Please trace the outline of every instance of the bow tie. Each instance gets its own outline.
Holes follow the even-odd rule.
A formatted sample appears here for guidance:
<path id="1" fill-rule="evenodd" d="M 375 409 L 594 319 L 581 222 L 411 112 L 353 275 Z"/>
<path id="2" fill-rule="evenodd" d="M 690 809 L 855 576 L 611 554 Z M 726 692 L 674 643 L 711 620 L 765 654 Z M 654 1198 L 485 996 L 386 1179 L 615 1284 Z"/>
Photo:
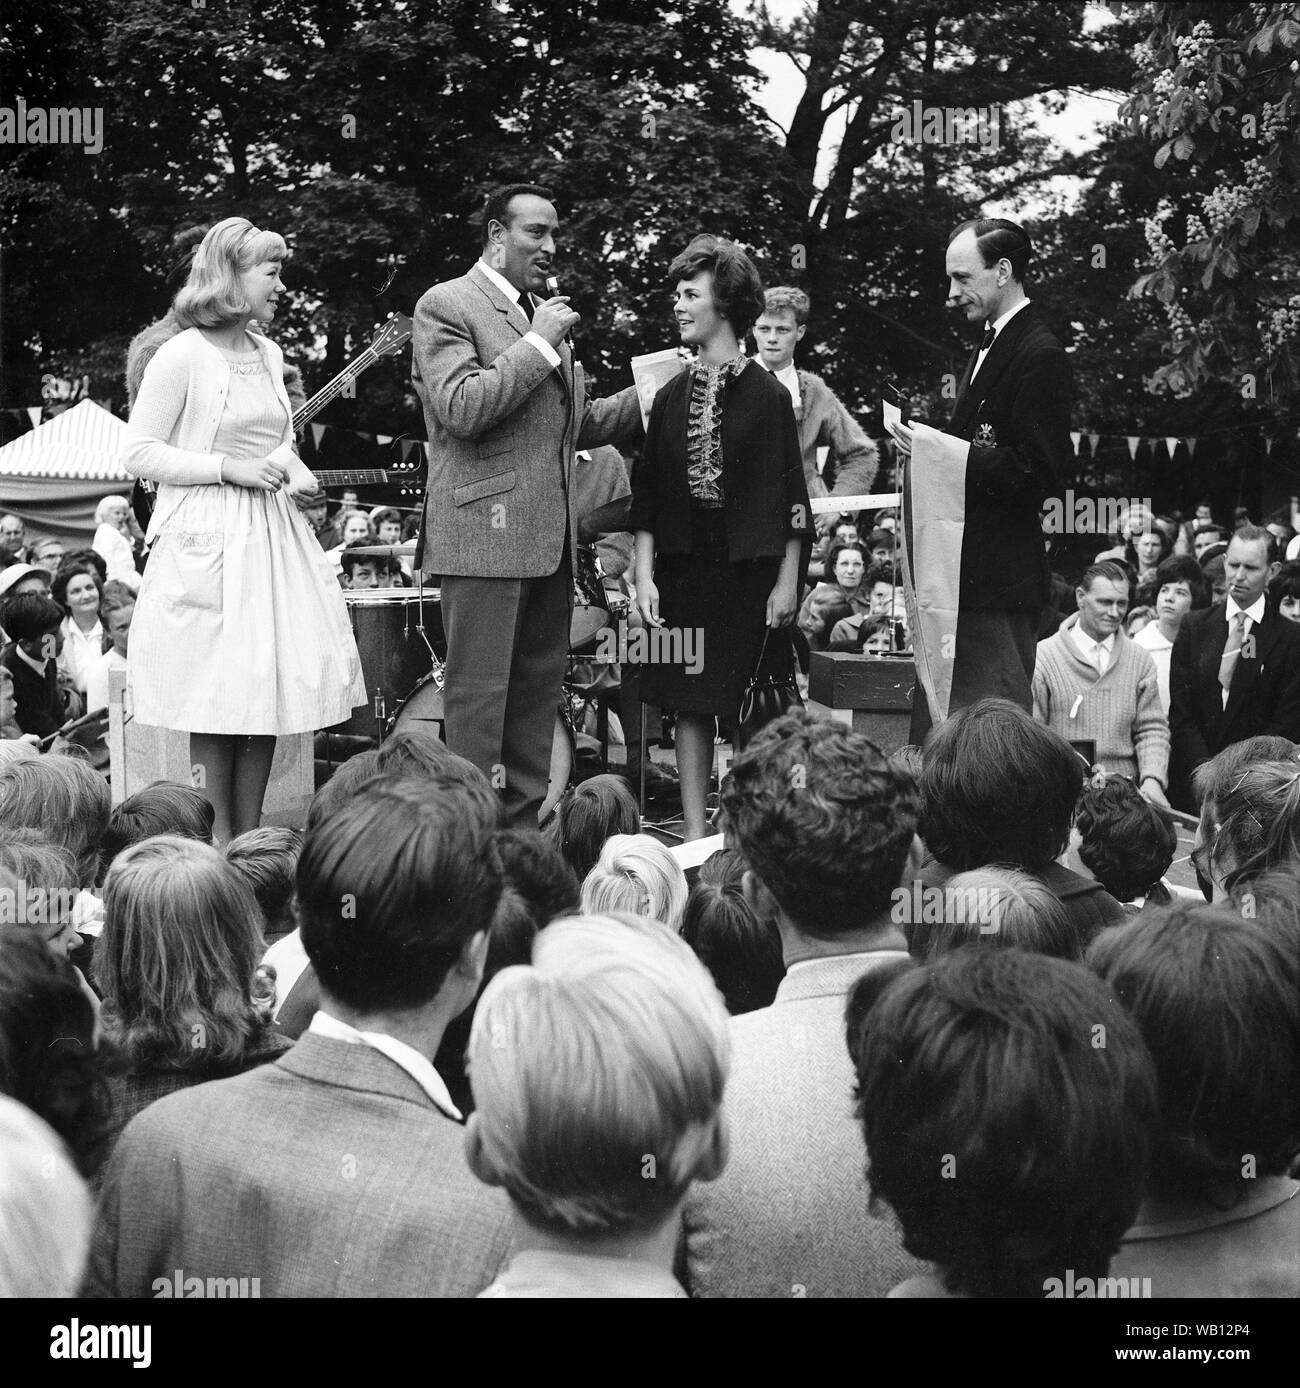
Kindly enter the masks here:
<path id="1" fill-rule="evenodd" d="M 994 328 L 990 326 L 986 328 L 982 339 L 980 350 L 987 351 L 992 345 L 995 339 L 996 334 Z"/>

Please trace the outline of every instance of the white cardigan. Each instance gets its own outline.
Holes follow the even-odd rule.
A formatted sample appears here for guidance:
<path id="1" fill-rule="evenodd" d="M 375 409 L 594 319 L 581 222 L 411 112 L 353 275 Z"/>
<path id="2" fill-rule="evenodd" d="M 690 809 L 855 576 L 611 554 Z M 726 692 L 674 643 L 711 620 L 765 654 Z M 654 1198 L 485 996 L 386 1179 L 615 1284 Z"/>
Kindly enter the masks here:
<path id="1" fill-rule="evenodd" d="M 121 460 L 130 475 L 162 484 L 147 537 L 150 542 L 162 531 L 180 497 L 166 488 L 221 484 L 224 456 L 211 452 L 229 394 L 230 366 L 220 351 L 196 328 L 188 328 L 164 343 L 148 364 L 127 426 Z M 292 412 L 283 381 L 283 353 L 273 341 L 249 330 L 248 335 L 260 351 L 269 368 L 275 392 L 286 412 L 282 443 L 292 443 Z"/>

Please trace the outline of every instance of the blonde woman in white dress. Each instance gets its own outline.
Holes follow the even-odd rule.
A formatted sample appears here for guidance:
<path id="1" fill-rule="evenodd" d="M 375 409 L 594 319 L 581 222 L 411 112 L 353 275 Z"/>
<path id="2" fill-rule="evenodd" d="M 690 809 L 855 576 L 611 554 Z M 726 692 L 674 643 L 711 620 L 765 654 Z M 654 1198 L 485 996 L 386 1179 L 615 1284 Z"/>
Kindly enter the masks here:
<path id="1" fill-rule="evenodd" d="M 172 305 L 183 330 L 160 347 L 146 369 L 130 418 L 122 457 L 129 473 L 159 484 L 147 540 L 151 548 L 132 626 L 129 659 L 137 722 L 188 731 L 194 779 L 215 808 L 214 836 L 221 843 L 259 825 L 277 736 L 308 732 L 346 720 L 365 697 L 359 657 L 333 570 L 294 500 L 317 492 L 314 476 L 292 451 L 292 427 L 280 348 L 250 326 L 270 322 L 283 289 L 279 269 L 289 254 L 281 236 L 230 217 L 211 228 L 196 252 L 188 281 Z"/>

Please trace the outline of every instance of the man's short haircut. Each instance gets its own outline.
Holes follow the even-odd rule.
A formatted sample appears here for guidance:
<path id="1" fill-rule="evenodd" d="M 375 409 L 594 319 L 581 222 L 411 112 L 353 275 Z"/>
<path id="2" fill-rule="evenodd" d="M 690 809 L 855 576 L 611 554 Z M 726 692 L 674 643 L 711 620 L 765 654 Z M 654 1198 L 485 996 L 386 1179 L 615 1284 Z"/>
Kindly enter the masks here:
<path id="1" fill-rule="evenodd" d="M 1278 559 L 1278 546 L 1277 537 L 1267 528 L 1247 523 L 1237 527 L 1232 536 L 1232 540 L 1247 542 L 1263 542 L 1266 547 L 1266 562 L 1270 564 Z"/>
<path id="2" fill-rule="evenodd" d="M 709 234 L 700 234 L 671 262 L 668 274 L 669 285 L 674 287 L 680 281 L 689 281 L 705 271 L 711 275 L 714 309 L 727 321 L 738 338 L 744 338 L 764 309 L 761 279 L 751 259 L 735 242 Z"/>
<path id="3" fill-rule="evenodd" d="M 739 853 L 725 848 L 715 852 L 701 865 L 695 885 L 691 888 L 680 932 L 709 970 L 732 1015 L 738 1015 L 771 1005 L 786 970 L 779 932 L 772 921 L 759 921 L 745 900 L 741 886 L 747 865 Z"/>
<path id="4" fill-rule="evenodd" d="M 1075 822 L 1081 837 L 1078 857 L 1102 886 L 1120 902 L 1130 902 L 1139 896 L 1149 895 L 1169 868 L 1177 850 L 1177 830 L 1170 812 L 1146 800 L 1130 778 L 1109 775 L 1099 786 L 1085 785 L 1078 804 Z"/>
<path id="5" fill-rule="evenodd" d="M 984 268 L 991 268 L 1002 258 L 1009 260 L 1014 280 L 1021 283 L 1025 278 L 1032 253 L 1032 245 L 1029 237 L 1019 225 L 1005 218 L 978 218 L 965 221 L 954 228 L 948 239 L 948 245 L 969 229 L 973 231 Z"/>
<path id="6" fill-rule="evenodd" d="M 212 844 L 213 840 L 214 810 L 209 800 L 194 787 L 170 781 L 157 781 L 127 797 L 112 808 L 101 844 L 102 871 L 106 871 L 116 857 L 130 845 L 158 835 L 173 835 Z"/>
<path id="7" fill-rule="evenodd" d="M 1084 592 L 1090 592 L 1093 584 L 1100 579 L 1131 589 L 1132 574 L 1127 565 L 1115 560 L 1103 560 L 1090 565 L 1084 572 L 1078 585 Z"/>
<path id="8" fill-rule="evenodd" d="M 1067 741 L 1007 699 L 982 699 L 960 710 L 933 730 L 923 750 L 922 788 L 924 812 L 919 831 L 931 853 L 945 866 L 960 871 L 996 863 L 1017 867 L 1040 874 L 1065 848 L 1084 774 L 1084 763 Z"/>
<path id="9" fill-rule="evenodd" d="M 906 931 L 912 956 L 921 962 L 964 946 L 991 947 L 1017 947 L 1033 953 L 1077 961 L 1083 956 L 1083 942 L 1066 908 L 1044 883 L 1014 868 L 990 866 L 955 874 L 940 887 L 928 887 L 928 891 L 942 891 L 942 920 L 931 924 L 926 912 L 920 922 L 912 921 Z"/>
<path id="10" fill-rule="evenodd" d="M 884 583 L 892 587 L 901 582 L 901 574 L 896 574 L 895 566 L 891 560 L 872 561 L 865 574 L 863 584 L 868 593 L 878 583 Z"/>
<path id="11" fill-rule="evenodd" d="M 1168 1199 L 1216 1199 L 1227 1185 L 1243 1199 L 1257 1183 L 1243 1175 L 1244 1156 L 1254 1157 L 1252 1177 L 1284 1174 L 1300 1146 L 1300 979 L 1294 938 L 1260 921 L 1243 918 L 1227 907 L 1177 903 L 1101 933 L 1090 947 L 1088 962 L 1136 1021 L 1156 1062 L 1160 1109 L 1151 1179 L 1152 1194 Z"/>
<path id="12" fill-rule="evenodd" d="M 337 768 L 329 780 L 317 790 L 308 807 L 306 832 L 351 799 L 357 789 L 380 773 L 378 750 L 370 749 L 354 755 Z"/>
<path id="13" fill-rule="evenodd" d="M 685 942 L 658 922 L 621 914 L 565 918 L 550 925 L 538 936 L 531 965 L 506 969 L 492 980 L 479 1001 L 470 1042 L 470 1075 L 477 1106 L 471 1138 L 471 1164 L 482 1177 L 503 1186 L 525 1219 L 567 1235 L 652 1229 L 670 1215 L 696 1177 L 716 1173 L 719 1117 L 730 1052 L 728 1016 L 711 978 Z"/>
<path id="14" fill-rule="evenodd" d="M 498 222 L 508 229 L 510 224 L 509 205 L 513 197 L 525 195 L 535 196 L 553 204 L 554 200 L 552 192 L 546 187 L 530 183 L 515 183 L 492 189 L 486 198 L 480 220 L 481 244 L 485 246 L 489 243 L 489 228 L 492 222 Z"/>
<path id="15" fill-rule="evenodd" d="M 831 939 L 862 927 L 888 910 L 914 840 L 918 792 L 914 778 L 890 763 L 870 740 L 839 723 L 800 709 L 769 724 L 733 762 L 720 796 L 728 839 L 787 914 L 806 934 Z"/>
<path id="16" fill-rule="evenodd" d="M 3 620 L 5 629 L 10 639 L 16 642 L 27 640 L 37 640 L 58 630 L 65 616 L 64 609 L 50 597 L 35 593 L 21 593 L 5 598 Z"/>
<path id="17" fill-rule="evenodd" d="M 798 326 L 807 324 L 811 309 L 810 297 L 800 288 L 789 286 L 778 286 L 766 290 L 764 294 L 764 312 L 774 314 L 786 312 L 792 313 Z"/>
<path id="18" fill-rule="evenodd" d="M 96 882 L 100 845 L 110 816 L 111 804 L 109 789 L 105 779 L 81 758 L 68 755 L 49 754 L 38 757 L 16 759 L 0 766 L 0 831 L 28 828 L 40 831 L 49 841 L 70 851 L 76 861 L 79 886 L 90 887 Z"/>
<path id="19" fill-rule="evenodd" d="M 489 928 L 502 889 L 492 838 L 502 821 L 501 803 L 481 773 L 476 781 L 441 770 L 422 777 L 377 777 L 363 784 L 332 813 L 309 824 L 296 872 L 302 943 L 326 993 L 361 1013 L 404 1010 L 424 1006 L 437 995 L 471 937 Z"/>
<path id="20" fill-rule="evenodd" d="M 447 771 L 465 780 L 477 780 L 483 776 L 467 759 L 452 752 L 438 736 L 427 728 L 406 727 L 397 729 L 380 744 L 375 765 L 378 774 L 422 776 Z"/>
<path id="21" fill-rule="evenodd" d="M 1300 560 L 1291 560 L 1282 564 L 1278 572 L 1268 584 L 1267 591 L 1270 603 L 1275 607 L 1285 599 L 1294 599 L 1300 597 Z"/>
<path id="22" fill-rule="evenodd" d="M 1182 582 L 1188 585 L 1192 600 L 1192 609 L 1200 609 L 1210 606 L 1210 591 L 1203 569 L 1191 555 L 1173 555 L 1161 561 L 1156 570 L 1155 578 L 1151 587 L 1154 597 L 1158 598 L 1160 590 L 1163 586 Z"/>
<path id="23" fill-rule="evenodd" d="M 688 888 L 683 870 L 669 849 L 653 837 L 643 834 L 615 834 L 606 841 L 596 862 L 582 884 L 581 907 L 584 912 L 594 915 L 622 912 L 647 916 L 662 923 L 675 932 L 679 929 L 688 896 Z"/>
<path id="24" fill-rule="evenodd" d="M 226 862 L 241 876 L 252 891 L 261 910 L 265 926 L 271 930 L 285 920 L 294 894 L 296 869 L 303 838 L 297 831 L 284 826 L 266 825 L 246 832 L 232 839 L 224 849 Z"/>
<path id="25" fill-rule="evenodd" d="M 907 1252 L 936 1264 L 949 1292 L 975 1297 L 1043 1297 L 1050 1277 L 1102 1277 L 1142 1199 L 1156 1105 L 1155 1074 L 1140 1032 L 1096 977 L 1079 964 L 1017 950 L 967 947 L 901 974 L 871 1008 L 857 1057 L 859 1111 L 865 1138 L 872 1200 L 883 1199 L 898 1213 Z"/>

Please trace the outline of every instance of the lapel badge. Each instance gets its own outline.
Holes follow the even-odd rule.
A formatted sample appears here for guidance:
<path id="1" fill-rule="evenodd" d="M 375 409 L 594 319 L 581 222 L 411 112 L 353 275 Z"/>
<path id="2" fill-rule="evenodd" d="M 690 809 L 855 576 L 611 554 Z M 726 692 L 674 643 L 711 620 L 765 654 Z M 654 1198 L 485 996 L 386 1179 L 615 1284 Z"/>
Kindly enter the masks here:
<path id="1" fill-rule="evenodd" d="M 987 423 L 981 423 L 976 430 L 973 441 L 976 446 L 987 448 L 997 447 L 996 433 L 992 425 Z"/>

